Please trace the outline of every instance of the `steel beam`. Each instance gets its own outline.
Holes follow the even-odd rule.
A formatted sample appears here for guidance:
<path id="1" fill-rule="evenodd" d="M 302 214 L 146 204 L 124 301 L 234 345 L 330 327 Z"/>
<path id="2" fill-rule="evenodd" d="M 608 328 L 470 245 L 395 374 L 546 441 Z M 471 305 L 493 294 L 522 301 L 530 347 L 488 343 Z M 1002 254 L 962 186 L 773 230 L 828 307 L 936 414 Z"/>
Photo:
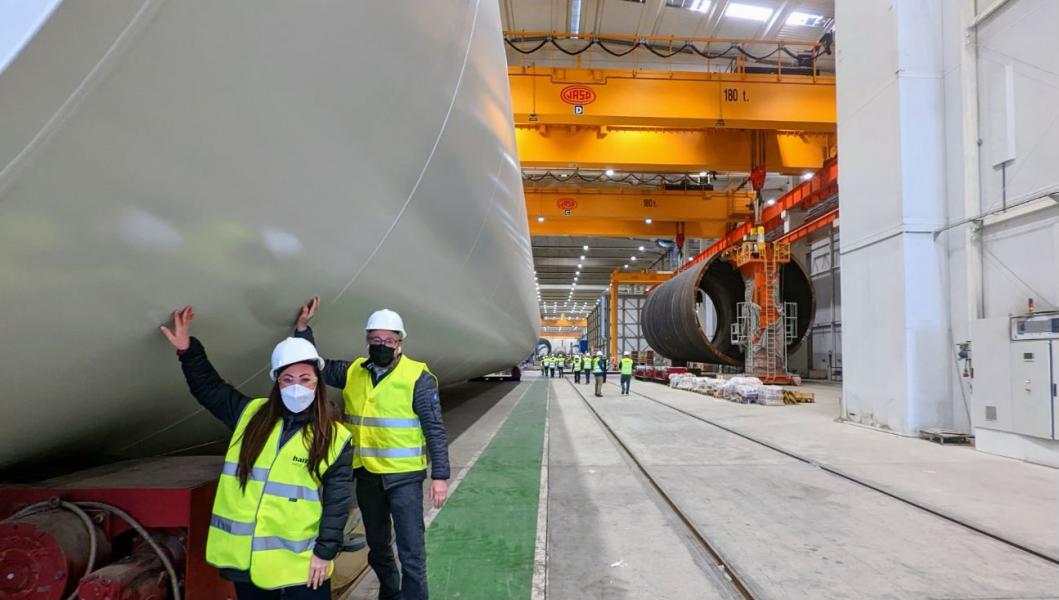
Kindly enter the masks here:
<path id="1" fill-rule="evenodd" d="M 655 222 L 648 224 L 642 221 L 616 221 L 604 219 L 579 220 L 564 218 L 547 219 L 543 222 L 537 222 L 535 215 L 530 214 L 529 226 L 530 236 L 570 236 L 616 238 L 656 238 L 673 239 L 678 235 L 678 222 Z M 719 238 L 727 232 L 726 221 L 684 222 L 684 235 L 689 238 Z"/>
<path id="2" fill-rule="evenodd" d="M 624 171 L 675 172 L 724 171 L 749 171 L 753 166 L 751 160 L 755 137 L 764 144 L 766 171 L 793 175 L 818 169 L 836 152 L 836 136 L 832 133 L 809 133 L 720 129 L 674 130 L 545 125 L 516 126 L 516 138 L 521 166 L 537 168 L 612 168 Z"/>
<path id="3" fill-rule="evenodd" d="M 644 221 L 649 218 L 656 222 L 694 221 L 699 222 L 719 222 L 738 221 L 751 215 L 749 205 L 754 196 L 751 192 L 637 190 L 607 190 L 580 188 L 558 189 L 543 189 L 525 188 L 527 213 L 531 219 L 542 215 L 546 219 L 563 218 L 573 220 L 606 219 L 616 221 Z"/>
<path id="4" fill-rule="evenodd" d="M 515 124 L 548 124 L 682 128 L 726 127 L 730 128 L 832 132 L 836 130 L 835 82 L 833 77 L 793 75 L 732 74 L 728 73 L 590 69 L 515 66 L 508 68 Z"/>
<path id="5" fill-rule="evenodd" d="M 588 327 L 587 319 L 541 318 L 541 327 Z"/>

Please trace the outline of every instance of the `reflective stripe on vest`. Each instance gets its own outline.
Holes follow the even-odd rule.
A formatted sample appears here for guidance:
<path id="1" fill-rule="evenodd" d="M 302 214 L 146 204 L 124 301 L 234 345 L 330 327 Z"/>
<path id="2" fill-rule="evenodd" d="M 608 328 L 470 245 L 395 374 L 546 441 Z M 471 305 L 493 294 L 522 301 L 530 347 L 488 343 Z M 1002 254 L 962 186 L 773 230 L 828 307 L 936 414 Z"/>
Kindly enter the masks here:
<path id="1" fill-rule="evenodd" d="M 620 371 L 622 375 L 631 375 L 633 371 L 633 365 L 634 361 L 630 358 L 622 358 L 620 364 Z"/>
<path id="2" fill-rule="evenodd" d="M 603 373 L 604 371 L 602 366 L 603 362 L 601 358 L 597 357 L 592 360 L 592 368 L 594 373 Z"/>
<path id="3" fill-rule="evenodd" d="M 298 432 L 280 447 L 282 422 L 277 422 L 250 471 L 245 490 L 241 488 L 237 474 L 242 438 L 251 419 L 269 400 L 264 398 L 251 401 L 244 410 L 232 436 L 218 483 L 208 535 L 206 553 L 207 562 L 217 567 L 249 570 L 252 583 L 261 588 L 274 589 L 307 583 L 309 566 L 322 512 L 321 495 L 322 485 L 308 472 L 308 448 L 304 435 Z M 350 433 L 336 424 L 330 450 L 320 466 L 320 472 L 325 472 L 350 440 Z"/>
<path id="4" fill-rule="evenodd" d="M 425 438 L 418 418 L 413 409 L 412 402 L 415 385 L 423 373 L 430 373 L 425 364 L 401 355 L 393 369 L 373 386 L 371 372 L 363 366 L 365 358 L 354 360 L 347 372 L 346 385 L 343 390 L 345 427 L 351 432 L 354 446 L 353 468 L 362 467 L 373 473 L 398 473 L 426 470 Z"/>

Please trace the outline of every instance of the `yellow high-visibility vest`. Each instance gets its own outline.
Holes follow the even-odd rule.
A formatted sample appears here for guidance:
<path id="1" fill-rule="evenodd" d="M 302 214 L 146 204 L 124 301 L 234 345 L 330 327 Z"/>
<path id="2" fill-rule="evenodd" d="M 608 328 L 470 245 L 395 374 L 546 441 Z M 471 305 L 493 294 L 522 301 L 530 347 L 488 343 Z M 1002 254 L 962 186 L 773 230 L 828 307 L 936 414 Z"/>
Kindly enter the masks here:
<path id="1" fill-rule="evenodd" d="M 605 368 L 603 364 L 603 361 L 601 357 L 594 357 L 592 361 L 592 369 L 594 373 L 605 373 Z"/>
<path id="2" fill-rule="evenodd" d="M 415 384 L 423 373 L 431 373 L 426 365 L 402 355 L 393 368 L 377 385 L 372 385 L 372 375 L 363 365 L 365 358 L 357 358 L 348 369 L 345 388 L 343 389 L 344 411 L 343 421 L 351 433 L 354 447 L 353 468 L 363 467 L 373 473 L 400 473 L 424 470 L 427 466 L 425 447 L 426 442 L 419 419 L 413 409 L 413 395 Z"/>
<path id="3" fill-rule="evenodd" d="M 622 357 L 620 364 L 620 373 L 623 375 L 631 375 L 633 372 L 633 366 L 634 362 L 632 358 L 626 357 Z"/>
<path id="4" fill-rule="evenodd" d="M 216 492 L 207 540 L 206 561 L 217 567 L 248 570 L 252 581 L 258 588 L 275 589 L 307 583 L 310 563 L 320 525 L 323 485 L 308 472 L 309 449 L 303 432 L 297 432 L 279 448 L 283 420 L 278 421 L 253 465 L 245 490 L 240 487 L 237 470 L 243 436 L 250 419 L 268 403 L 268 397 L 250 401 L 240 417 L 230 442 Z M 325 460 L 320 464 L 320 474 L 324 473 L 337 459 L 342 449 L 350 440 L 350 434 L 335 423 L 331 447 Z"/>
<path id="5" fill-rule="evenodd" d="M 572 368 L 573 370 L 578 371 L 582 369 L 582 360 L 579 358 L 575 358 L 573 361 Z"/>

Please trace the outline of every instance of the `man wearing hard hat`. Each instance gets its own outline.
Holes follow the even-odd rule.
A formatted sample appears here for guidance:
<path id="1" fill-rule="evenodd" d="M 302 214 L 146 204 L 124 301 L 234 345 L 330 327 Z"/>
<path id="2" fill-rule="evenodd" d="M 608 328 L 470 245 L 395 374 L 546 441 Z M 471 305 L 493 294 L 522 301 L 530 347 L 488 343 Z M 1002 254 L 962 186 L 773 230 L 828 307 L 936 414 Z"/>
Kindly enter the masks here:
<path id="1" fill-rule="evenodd" d="M 326 360 L 323 374 L 326 384 L 343 390 L 343 420 L 352 434 L 354 475 L 357 501 L 362 515 L 369 549 L 368 561 L 380 581 L 380 600 L 424 600 L 428 597 L 422 483 L 427 475 L 427 456 L 431 466 L 429 494 L 434 507 L 440 508 L 448 496 L 449 462 L 446 431 L 442 420 L 436 379 L 426 365 L 402 354 L 406 334 L 402 318 L 393 310 L 383 309 L 370 314 L 365 327 L 368 356 L 349 361 Z M 320 303 L 317 296 L 303 306 L 298 317 L 295 336 L 314 341 L 309 323 Z M 393 553 L 391 528 L 395 532 L 400 571 Z"/>
<path id="2" fill-rule="evenodd" d="M 597 351 L 596 355 L 593 359 L 591 363 L 595 381 L 595 396 L 599 397 L 603 397 L 602 388 L 606 371 L 606 364 L 604 360 L 602 351 Z"/>
<path id="3" fill-rule="evenodd" d="M 630 351 L 626 350 L 620 362 L 620 377 L 621 395 L 629 395 L 630 391 L 631 381 L 633 373 L 633 360 Z"/>

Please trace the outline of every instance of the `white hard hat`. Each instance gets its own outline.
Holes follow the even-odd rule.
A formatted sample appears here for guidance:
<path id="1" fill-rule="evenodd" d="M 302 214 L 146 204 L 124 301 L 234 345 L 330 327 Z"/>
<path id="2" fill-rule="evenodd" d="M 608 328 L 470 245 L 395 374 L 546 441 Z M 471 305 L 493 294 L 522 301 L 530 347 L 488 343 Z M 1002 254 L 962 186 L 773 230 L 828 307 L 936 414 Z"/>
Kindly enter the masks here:
<path id="1" fill-rule="evenodd" d="M 314 360 L 322 371 L 326 362 L 320 357 L 318 351 L 312 343 L 305 339 L 300 338 L 288 337 L 275 346 L 271 356 L 271 365 L 270 376 L 274 382 L 277 378 L 278 372 L 288 365 Z"/>
<path id="2" fill-rule="evenodd" d="M 368 319 L 365 327 L 365 331 L 380 330 L 396 331 L 403 339 L 406 335 L 402 318 L 397 312 L 387 309 L 382 309 L 374 312 Z"/>
<path id="3" fill-rule="evenodd" d="M 601 351 L 597 351 L 597 356 L 601 357 L 603 356 L 603 352 Z"/>
<path id="4" fill-rule="evenodd" d="M 627 350 L 622 354 L 625 356 L 630 356 L 631 354 L 631 352 Z"/>

